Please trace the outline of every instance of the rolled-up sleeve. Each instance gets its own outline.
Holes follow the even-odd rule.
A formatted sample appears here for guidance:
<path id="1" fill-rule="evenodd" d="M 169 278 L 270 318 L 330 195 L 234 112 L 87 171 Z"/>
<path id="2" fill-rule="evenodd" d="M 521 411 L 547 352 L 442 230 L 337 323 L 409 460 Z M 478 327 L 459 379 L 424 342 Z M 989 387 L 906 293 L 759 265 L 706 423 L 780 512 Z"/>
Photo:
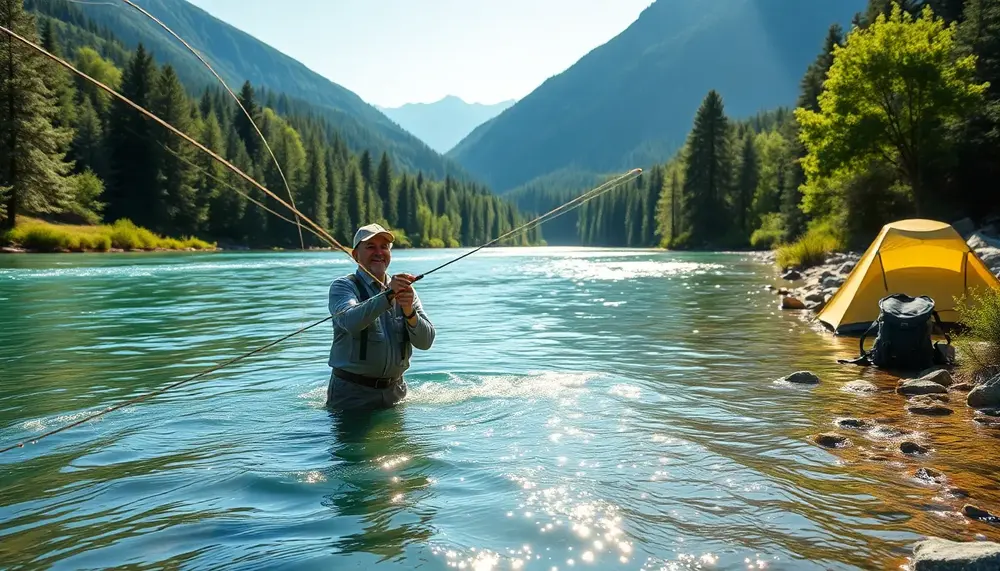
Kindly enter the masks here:
<path id="1" fill-rule="evenodd" d="M 423 308 L 418 295 L 414 292 L 413 308 L 417 315 L 417 320 L 416 325 L 411 326 L 408 321 L 404 321 L 408 330 L 409 338 L 411 345 L 415 348 L 423 350 L 428 350 L 432 346 L 435 336 L 435 331 L 434 327 Z"/>
<path id="2" fill-rule="evenodd" d="M 352 283 L 347 279 L 337 279 L 332 282 L 329 291 L 329 310 L 337 326 L 355 335 L 374 322 L 380 315 L 391 307 L 391 303 L 385 295 L 374 296 L 363 303 L 359 303 L 358 295 Z"/>

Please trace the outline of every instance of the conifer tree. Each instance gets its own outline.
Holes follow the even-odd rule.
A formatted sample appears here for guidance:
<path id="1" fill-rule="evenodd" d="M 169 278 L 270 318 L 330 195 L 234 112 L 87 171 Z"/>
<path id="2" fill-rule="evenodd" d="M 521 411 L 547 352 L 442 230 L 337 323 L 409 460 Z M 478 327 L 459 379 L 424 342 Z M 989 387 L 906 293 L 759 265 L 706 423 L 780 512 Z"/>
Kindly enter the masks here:
<path id="1" fill-rule="evenodd" d="M 25 212 L 36 213 L 59 212 L 66 208 L 71 194 L 65 179 L 73 165 L 64 158 L 72 134 L 67 128 L 54 126 L 59 114 L 56 97 L 49 89 L 51 69 L 41 55 L 4 33 L 0 39 L 0 192 L 3 196 L 3 211 L 0 215 L 0 229 L 14 228 L 18 214 Z M 10 29 L 33 41 L 38 39 L 34 17 L 23 9 L 22 0 L 0 0 L 0 22 Z"/>
<path id="2" fill-rule="evenodd" d="M 201 228 L 207 216 L 207 201 L 200 201 L 196 191 L 197 175 L 193 165 L 197 150 L 189 143 L 161 126 L 156 125 L 155 139 L 158 144 L 156 185 L 145 192 L 152 195 L 150 204 L 159 216 L 153 226 L 153 230 L 174 235 L 193 235 Z M 153 96 L 152 112 L 183 133 L 191 134 L 193 125 L 191 103 L 172 66 L 166 64 L 156 79 Z"/>
<path id="3" fill-rule="evenodd" d="M 157 159 L 159 155 L 153 136 L 153 124 L 137 111 L 116 98 L 111 104 L 107 137 L 109 151 L 110 175 L 107 187 L 107 203 L 105 217 L 108 221 L 126 217 L 139 225 L 152 226 L 157 212 L 162 211 L 162 204 L 153 198 L 158 185 L 156 178 L 158 167 Z M 157 74 L 152 57 L 140 43 L 130 59 L 122 76 L 121 94 L 143 108 L 150 109 L 154 84 Z"/>
<path id="4" fill-rule="evenodd" d="M 715 90 L 711 90 L 697 112 L 688 145 L 687 167 L 684 179 L 684 217 L 690 232 L 691 243 L 698 246 L 718 245 L 721 235 L 730 226 L 725 203 L 731 184 L 732 160 L 728 137 L 729 123 L 725 114 L 722 97 Z"/>
<path id="5" fill-rule="evenodd" d="M 752 230 L 752 204 L 758 186 L 760 169 L 754 133 L 747 133 L 742 140 L 740 159 L 740 166 L 736 188 L 734 205 L 736 217 L 736 224 L 742 239 L 748 239 Z"/>
<path id="6" fill-rule="evenodd" d="M 248 79 L 244 83 L 238 96 L 238 100 L 250 115 L 249 119 L 239 106 L 233 106 L 233 122 L 238 133 L 243 142 L 247 152 L 251 158 L 257 157 L 262 145 L 261 141 L 250 119 L 259 125 L 261 120 L 261 111 L 257 104 L 255 91 Z"/>

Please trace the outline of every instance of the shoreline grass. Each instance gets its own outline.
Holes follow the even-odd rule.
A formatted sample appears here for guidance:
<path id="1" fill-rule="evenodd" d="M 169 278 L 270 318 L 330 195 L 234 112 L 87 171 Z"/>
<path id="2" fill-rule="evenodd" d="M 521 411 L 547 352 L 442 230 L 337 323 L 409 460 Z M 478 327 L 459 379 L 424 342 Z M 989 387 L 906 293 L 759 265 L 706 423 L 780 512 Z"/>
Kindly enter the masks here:
<path id="1" fill-rule="evenodd" d="M 17 248 L 34 253 L 137 251 L 210 251 L 218 249 L 216 245 L 193 237 L 173 238 L 160 236 L 145 228 L 137 226 L 128 219 L 120 219 L 109 225 L 78 225 L 53 223 L 28 217 L 19 217 L 19 222 L 13 230 L 0 233 L 0 245 Z"/>

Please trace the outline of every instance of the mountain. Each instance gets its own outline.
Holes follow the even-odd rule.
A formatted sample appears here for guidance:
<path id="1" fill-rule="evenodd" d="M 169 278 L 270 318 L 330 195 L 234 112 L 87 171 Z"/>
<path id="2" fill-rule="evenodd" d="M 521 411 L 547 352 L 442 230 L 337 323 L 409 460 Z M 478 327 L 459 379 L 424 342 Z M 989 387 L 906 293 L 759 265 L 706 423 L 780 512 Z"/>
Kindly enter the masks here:
<path id="1" fill-rule="evenodd" d="M 766 109 L 795 104 L 801 76 L 820 50 L 829 25 L 838 23 L 848 30 L 853 16 L 866 7 L 866 0 L 814 0 L 809 2 L 764 0 L 713 0 L 705 3 L 686 0 L 657 0 L 642 12 L 635 22 L 613 39 L 591 51 L 564 72 L 549 79 L 502 114 L 478 127 L 447 154 L 500 193 L 552 172 L 564 169 L 617 173 L 663 161 L 682 146 L 701 101 L 712 88 L 722 93 L 727 116 L 746 117 Z"/>
<path id="2" fill-rule="evenodd" d="M 238 92 L 244 81 L 249 80 L 256 89 L 263 88 L 270 92 L 282 92 L 292 99 L 311 104 L 315 112 L 327 119 L 341 132 L 352 151 L 370 150 L 377 156 L 385 149 L 394 163 L 410 170 L 422 170 L 437 177 L 448 175 L 459 178 L 469 178 L 460 166 L 432 149 L 415 136 L 407 132 L 353 92 L 312 71 L 300 62 L 184 0 L 133 0 L 140 6 L 162 21 L 201 53 L 223 78 L 234 92 Z M 132 50 L 141 41 L 158 61 L 171 64 L 185 85 L 218 85 L 218 81 L 187 49 L 154 22 L 134 9 L 121 2 L 73 2 L 72 8 L 79 9 L 99 26 L 106 28 Z M 51 13 L 68 0 L 27 0 L 26 5 L 48 4 L 44 11 Z"/>
<path id="3" fill-rule="evenodd" d="M 514 104 L 514 99 L 492 104 L 468 103 L 458 97 L 449 95 L 434 103 L 408 103 L 398 107 L 375 107 L 406 130 L 419 138 L 441 154 L 451 149 L 477 126 L 494 117 Z"/>

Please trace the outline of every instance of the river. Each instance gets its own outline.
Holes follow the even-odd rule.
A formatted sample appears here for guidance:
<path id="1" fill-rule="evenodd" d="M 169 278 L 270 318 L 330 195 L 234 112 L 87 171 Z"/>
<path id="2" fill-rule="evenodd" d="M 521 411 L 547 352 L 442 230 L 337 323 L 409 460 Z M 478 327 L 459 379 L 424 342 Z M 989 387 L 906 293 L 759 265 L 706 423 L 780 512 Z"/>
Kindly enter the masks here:
<path id="1" fill-rule="evenodd" d="M 405 404 L 364 418 L 333 416 L 323 408 L 331 330 L 329 322 L 189 384 L 0 456 L 0 568 L 90 569 L 123 566 L 198 569 L 444 569 L 898 569 L 923 536 L 1000 540 L 1000 528 L 965 519 L 958 513 L 968 500 L 995 512 L 1000 508 L 998 431 L 980 427 L 954 395 L 951 417 L 917 417 L 907 413 L 891 379 L 835 360 L 856 355 L 856 339 L 833 339 L 794 312 L 782 312 L 764 284 L 776 283 L 772 269 L 742 254 L 574 248 L 486 249 L 419 281 L 416 289 L 438 332 L 432 350 L 414 354 Z M 337 252 L 12 255 L 0 257 L 0 446 L 10 445 L 183 378 L 325 317 L 328 282 L 352 269 L 349 258 Z M 895 440 L 841 430 L 855 443 L 847 449 L 822 449 L 809 439 L 848 415 L 906 428 L 933 451 L 925 457 L 903 456 Z M 391 270 L 419 273 L 467 250 L 395 251 Z M 936 468 L 973 498 L 965 501 L 912 477 L 921 466 Z M 777 384 L 776 379 L 801 368 L 819 374 L 820 385 Z M 870 396 L 842 391 L 844 381 L 873 380 L 885 391 Z"/>

